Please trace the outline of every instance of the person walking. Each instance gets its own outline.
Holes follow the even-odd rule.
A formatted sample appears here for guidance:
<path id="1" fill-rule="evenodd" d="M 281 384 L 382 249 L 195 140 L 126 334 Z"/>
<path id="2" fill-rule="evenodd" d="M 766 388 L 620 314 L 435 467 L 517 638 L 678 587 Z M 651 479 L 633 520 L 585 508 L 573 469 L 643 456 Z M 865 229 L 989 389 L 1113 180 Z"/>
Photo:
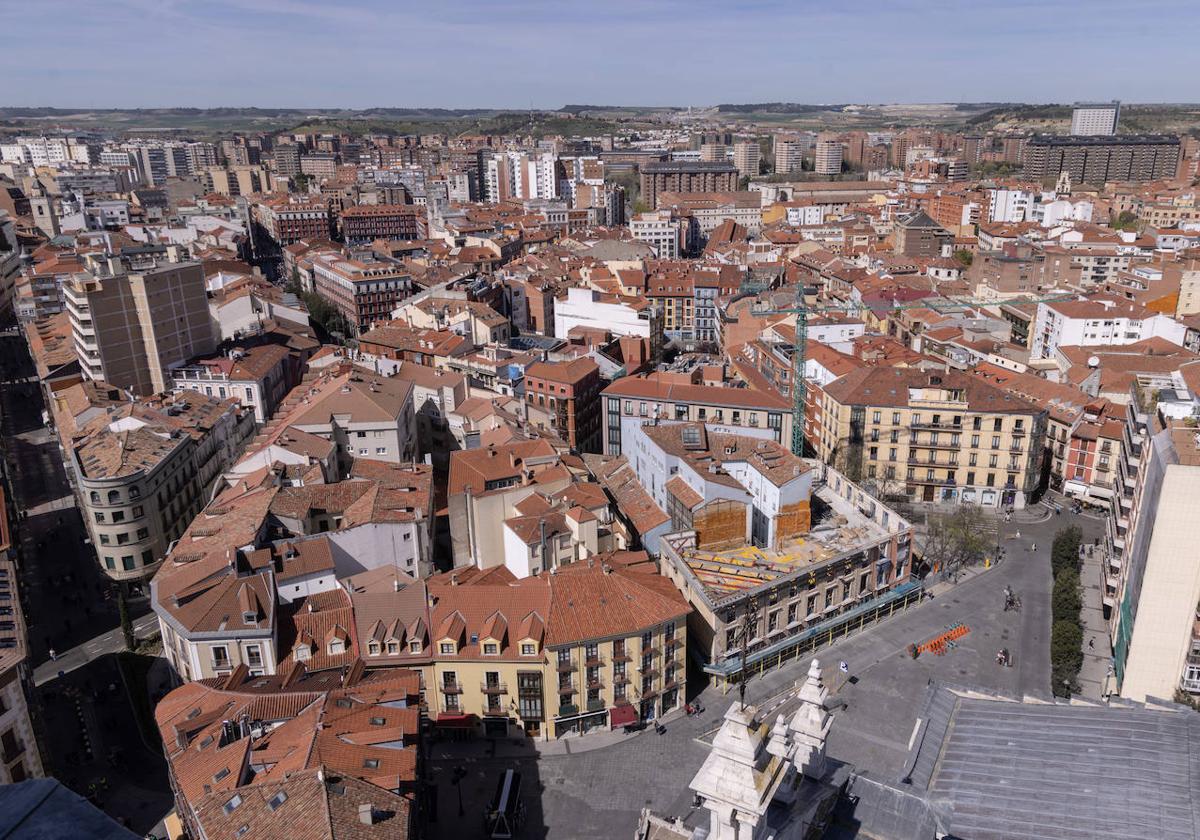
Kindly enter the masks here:
<path id="1" fill-rule="evenodd" d="M 1088 642 L 1088 646 L 1089 650 L 1094 650 L 1095 641 L 1094 637 L 1090 637 Z"/>

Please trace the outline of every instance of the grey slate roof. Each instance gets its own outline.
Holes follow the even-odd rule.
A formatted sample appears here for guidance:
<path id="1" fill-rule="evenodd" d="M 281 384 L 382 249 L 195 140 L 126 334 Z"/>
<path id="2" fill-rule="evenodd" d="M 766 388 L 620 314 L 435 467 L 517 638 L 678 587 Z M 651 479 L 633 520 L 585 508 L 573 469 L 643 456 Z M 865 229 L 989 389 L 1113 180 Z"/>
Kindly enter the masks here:
<path id="1" fill-rule="evenodd" d="M 1200 714 L 1182 707 L 1153 707 L 1116 701 L 1110 706 L 1057 703 L 1026 703 L 1000 698 L 971 696 L 935 683 L 923 711 L 924 732 L 917 735 L 906 771 L 912 783 L 898 785 L 920 794 L 946 816 L 946 828 L 955 836 L 977 840 L 1181 840 L 1200 838 Z"/>
<path id="2" fill-rule="evenodd" d="M 138 840 L 138 836 L 121 826 L 80 796 L 53 779 L 45 778 L 28 780 L 20 783 L 0 786 L 0 840 L 60 840 L 65 837 L 74 840 Z"/>

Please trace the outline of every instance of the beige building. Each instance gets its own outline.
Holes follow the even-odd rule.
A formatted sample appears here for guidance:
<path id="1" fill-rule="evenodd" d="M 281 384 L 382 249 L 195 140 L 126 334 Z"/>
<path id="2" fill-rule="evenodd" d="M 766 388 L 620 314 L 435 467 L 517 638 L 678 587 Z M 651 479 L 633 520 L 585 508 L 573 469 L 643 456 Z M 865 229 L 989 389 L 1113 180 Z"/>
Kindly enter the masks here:
<path id="1" fill-rule="evenodd" d="M 181 261 L 179 252 L 173 248 L 150 249 L 150 253 L 92 255 L 87 258 L 88 271 L 72 278 L 63 288 L 72 330 L 74 346 L 84 375 L 92 380 L 100 380 L 143 396 L 168 390 L 172 381 L 172 370 L 199 355 L 211 353 L 219 341 L 208 307 L 203 265 L 195 261 Z"/>
<path id="2" fill-rule="evenodd" d="M 220 473 L 231 465 L 255 430 L 253 412 L 229 400 L 219 400 L 186 390 L 160 401 L 129 402 L 117 390 L 81 383 L 56 394 L 55 412 L 77 484 L 80 506 L 101 566 L 110 578 L 120 581 L 143 580 L 158 568 L 169 548 L 203 507 Z M 77 420 L 80 424 L 73 433 L 66 432 Z"/>
<path id="3" fill-rule="evenodd" d="M 757 140 L 736 142 L 733 147 L 733 163 L 740 176 L 752 178 L 757 177 L 760 169 L 761 155 L 761 149 Z"/>
<path id="4" fill-rule="evenodd" d="M 1047 414 L 1033 403 L 961 371 L 927 371 L 911 368 L 871 368 L 856 370 L 822 387 L 819 394 L 822 423 L 812 444 L 820 458 L 855 480 L 861 480 L 889 492 L 904 492 L 912 501 L 972 503 L 990 507 L 1023 507 L 1039 482 Z"/>

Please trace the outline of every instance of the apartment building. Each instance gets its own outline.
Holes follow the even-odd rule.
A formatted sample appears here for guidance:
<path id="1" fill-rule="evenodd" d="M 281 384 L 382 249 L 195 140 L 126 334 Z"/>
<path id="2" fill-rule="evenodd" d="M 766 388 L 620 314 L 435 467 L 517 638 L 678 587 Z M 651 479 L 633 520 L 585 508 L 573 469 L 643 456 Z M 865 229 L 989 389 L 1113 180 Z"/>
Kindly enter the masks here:
<path id="1" fill-rule="evenodd" d="M 1128 488 L 1128 497 L 1122 496 L 1120 515 L 1129 527 L 1120 536 L 1120 544 L 1107 545 L 1105 571 L 1117 580 L 1105 580 L 1105 606 L 1113 647 L 1113 686 L 1121 696 L 1136 699 L 1174 695 L 1178 689 L 1194 697 L 1200 694 L 1200 619 L 1196 619 L 1200 595 L 1200 566 L 1191 547 L 1196 499 L 1200 497 L 1200 449 L 1193 429 L 1182 423 L 1164 423 L 1149 417 L 1151 434 L 1130 452 L 1136 483 Z"/>
<path id="2" fill-rule="evenodd" d="M 1172 135 L 1119 135 L 1075 136 L 1037 135 L 1025 141 L 1023 177 L 1034 180 L 1059 177 L 1063 172 L 1069 173 L 1072 183 L 1101 186 L 1110 181 L 1149 181 L 1175 178 L 1181 150 L 1179 137 Z"/>
<path id="3" fill-rule="evenodd" d="M 756 236 L 762 231 L 763 215 L 761 197 L 758 193 L 746 191 L 730 192 L 705 192 L 677 193 L 668 191 L 658 194 L 658 205 L 660 209 L 670 209 L 678 215 L 686 215 L 695 220 L 698 233 L 701 239 L 707 239 L 723 222 L 732 221 L 745 228 L 749 235 Z"/>
<path id="4" fill-rule="evenodd" d="M 74 474 L 81 511 L 102 569 L 113 581 L 140 582 L 155 573 L 171 546 L 203 508 L 220 474 L 232 464 L 254 432 L 254 414 L 230 401 L 183 389 L 171 397 L 132 403 L 107 386 L 82 383 L 56 395 L 55 415 L 67 449 L 70 469 Z"/>
<path id="5" fill-rule="evenodd" d="M 591 358 L 580 358 L 574 360 L 557 362 L 541 361 L 528 366 L 524 373 L 525 399 L 528 404 L 546 410 L 552 419 L 552 431 L 576 452 L 599 452 L 602 445 L 600 399 L 601 383 L 599 366 Z"/>
<path id="6" fill-rule="evenodd" d="M 1039 484 L 1046 425 L 1046 411 L 1029 401 L 962 371 L 925 371 L 914 368 L 865 368 L 847 374 L 821 388 L 821 427 L 812 443 L 820 459 L 846 473 L 894 492 L 902 492 L 913 501 L 974 503 L 987 507 L 1023 508 Z"/>
<path id="7" fill-rule="evenodd" d="M 650 339 L 652 358 L 658 358 L 661 351 L 662 335 L 662 323 L 651 304 L 646 298 L 639 296 L 627 296 L 602 292 L 590 288 L 572 287 L 567 289 L 564 297 L 556 298 L 553 308 L 554 324 L 554 336 L 567 339 L 574 328 L 605 330 L 615 335 L 638 336 Z"/>
<path id="8" fill-rule="evenodd" d="M 936 257 L 941 256 L 945 247 L 952 243 L 953 235 L 922 210 L 896 220 L 893 235 L 894 244 L 893 249 L 895 254 L 908 257 Z"/>
<path id="9" fill-rule="evenodd" d="M 253 205 L 252 220 L 279 249 L 303 240 L 331 240 L 334 232 L 334 220 L 329 203 L 294 200 L 284 197 L 265 199 Z"/>
<path id="10" fill-rule="evenodd" d="M 640 376 L 626 376 L 612 382 L 602 393 L 604 416 L 604 453 L 608 455 L 626 454 L 623 442 L 634 434 L 637 427 L 658 419 L 707 423 L 710 430 L 733 434 L 742 434 L 790 445 L 792 431 L 791 403 L 773 391 L 701 384 L 698 373 L 686 374 L 659 372 Z"/>
<path id="11" fill-rule="evenodd" d="M 841 173 L 843 164 L 843 145 L 837 138 L 821 135 L 817 139 L 814 151 L 814 171 L 819 175 L 836 175 Z"/>
<path id="12" fill-rule="evenodd" d="M 300 376 L 298 360 L 285 346 L 272 344 L 231 350 L 228 356 L 200 360 L 196 364 L 177 368 L 173 373 L 172 392 L 192 390 L 220 400 L 233 398 L 252 411 L 256 422 L 261 426 L 269 419 L 292 387 L 298 383 Z"/>
<path id="13" fill-rule="evenodd" d="M 40 778 L 45 774 L 29 709 L 31 691 L 26 629 L 18 589 L 17 549 L 10 530 L 8 504 L 4 489 L 0 486 L 0 785 L 16 784 L 30 778 Z"/>
<path id="14" fill-rule="evenodd" d="M 756 139 L 747 141 L 739 141 L 733 145 L 733 164 L 741 177 L 753 178 L 759 176 L 761 160 L 761 148 Z"/>
<path id="15" fill-rule="evenodd" d="M 173 249 L 147 248 L 124 251 L 121 255 L 101 254 L 85 256 L 87 271 L 74 276 L 63 288 L 75 348 L 84 376 L 122 388 L 142 397 L 169 389 L 173 370 L 197 356 L 211 353 L 217 345 L 217 335 L 209 311 L 203 267 L 197 261 L 182 261 Z"/>
<path id="16" fill-rule="evenodd" d="M 283 675 L 266 677 L 241 669 L 209 684 L 193 682 L 171 691 L 155 708 L 155 718 L 164 748 L 177 818 L 190 838 L 234 837 L 276 832 L 284 825 L 303 827 L 304 836 L 317 840 L 353 837 L 357 840 L 403 840 L 419 837 L 417 804 L 420 758 L 419 674 L 406 669 L 388 669 L 366 675 L 361 667 L 335 672 L 308 673 L 300 666 Z"/>
<path id="17" fill-rule="evenodd" d="M 1070 135 L 1075 136 L 1107 136 L 1116 135 L 1119 121 L 1120 107 L 1120 101 L 1115 100 L 1107 103 L 1077 103 L 1073 106 Z"/>
<path id="18" fill-rule="evenodd" d="M 315 292 L 335 307 L 344 318 L 351 333 L 357 335 L 370 329 L 376 322 L 388 320 L 396 307 L 412 293 L 412 277 L 401 263 L 390 260 L 371 260 L 347 258 L 338 254 L 319 254 L 312 259 Z"/>
<path id="19" fill-rule="evenodd" d="M 503 523 L 516 513 L 516 505 L 536 491 L 551 493 L 564 489 L 572 480 L 572 472 L 563 466 L 559 452 L 545 439 L 537 439 L 451 452 L 447 494 L 454 563 L 454 567 L 475 566 L 486 569 L 503 563 Z"/>
<path id="20" fill-rule="evenodd" d="M 484 574 L 457 571 L 396 590 L 388 579 L 349 580 L 359 639 L 367 639 L 365 661 L 368 666 L 392 664 L 422 669 L 428 714 L 436 731 L 464 730 L 492 737 L 526 736 L 544 739 L 653 719 L 680 706 L 684 700 L 688 605 L 646 560 L 645 554 L 603 555 L 535 577 L 516 580 L 503 571 Z"/>
<path id="21" fill-rule="evenodd" d="M 344 241 L 348 244 L 367 244 L 376 239 L 401 240 L 412 240 L 423 239 L 427 236 L 424 211 L 416 205 L 372 204 L 362 204 L 345 208 L 339 216 Z"/>
<path id="22" fill-rule="evenodd" d="M 801 171 L 803 167 L 803 160 L 806 147 L 805 141 L 799 138 L 781 136 L 777 135 L 773 140 L 774 152 L 774 174 L 787 174 Z"/>
<path id="23" fill-rule="evenodd" d="M 680 161 L 645 163 L 640 168 L 640 194 L 643 201 L 653 209 L 659 209 L 658 195 L 663 192 L 685 193 L 702 192 L 730 192 L 738 189 L 738 171 L 733 164 L 724 162 Z"/>
<path id="24" fill-rule="evenodd" d="M 1039 303 L 1031 332 L 1031 359 L 1056 359 L 1058 348 L 1066 346 L 1117 346 L 1131 344 L 1151 338 L 1161 338 L 1181 348 L 1185 343 L 1188 327 L 1166 315 L 1152 311 L 1129 301 L 1094 296 L 1088 299 Z"/>
<path id="25" fill-rule="evenodd" d="M 680 257 L 685 235 L 686 225 L 676 219 L 670 210 L 659 210 L 634 215 L 629 224 L 633 239 L 646 243 L 653 249 L 655 256 L 661 259 L 676 259 Z"/>

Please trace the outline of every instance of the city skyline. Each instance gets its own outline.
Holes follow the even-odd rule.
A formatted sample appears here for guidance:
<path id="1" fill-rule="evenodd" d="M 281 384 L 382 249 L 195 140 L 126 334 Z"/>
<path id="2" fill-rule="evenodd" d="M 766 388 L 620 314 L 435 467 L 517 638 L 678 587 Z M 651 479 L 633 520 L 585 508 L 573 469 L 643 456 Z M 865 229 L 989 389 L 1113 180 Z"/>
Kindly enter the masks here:
<path id="1" fill-rule="evenodd" d="M 1 102 L 8 106 L 107 107 L 339 107 L 556 108 L 566 104 L 653 106 L 780 101 L 814 103 L 1055 102 L 1117 98 L 1127 102 L 1185 102 L 1190 96 L 1189 26 L 1153 27 L 1143 21 L 1200 17 L 1194 8 L 1170 1 L 1143 5 L 1136 21 L 1116 16 L 1117 3 L 1058 2 L 1053 20 L 1069 21 L 1070 29 L 1048 25 L 1045 5 L 1019 2 L 988 9 L 942 0 L 873 4 L 869 13 L 763 0 L 732 9 L 710 2 L 686 4 L 672 0 L 608 4 L 605 14 L 529 0 L 491 4 L 459 2 L 439 7 L 430 16 L 368 0 L 332 6 L 298 0 L 220 0 L 205 4 L 117 0 L 102 7 L 55 0 L 9 9 L 10 43 L 0 63 L 9 84 Z M 1127 73 L 1123 62 L 1097 62 L 1107 48 L 1130 54 L 1153 52 L 1159 67 L 1153 75 Z M 304 61 L 305 52 L 322 53 L 323 61 Z M 692 62 L 685 78 L 675 78 L 684 62 Z M 698 53 L 715 57 L 705 64 L 693 63 Z M 338 49 L 350 39 L 356 44 L 351 54 Z M 577 61 L 586 69 L 562 72 Z"/>

